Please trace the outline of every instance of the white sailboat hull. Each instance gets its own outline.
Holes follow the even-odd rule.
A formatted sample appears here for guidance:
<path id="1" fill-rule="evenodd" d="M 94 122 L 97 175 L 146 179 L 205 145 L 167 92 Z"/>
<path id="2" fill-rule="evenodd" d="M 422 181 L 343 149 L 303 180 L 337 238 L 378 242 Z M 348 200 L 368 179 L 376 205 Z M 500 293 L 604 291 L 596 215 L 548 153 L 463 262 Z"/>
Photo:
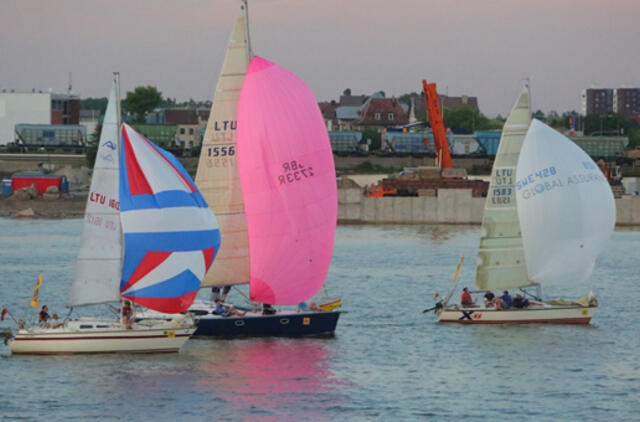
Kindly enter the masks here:
<path id="1" fill-rule="evenodd" d="M 439 322 L 470 324 L 516 324 L 539 323 L 568 324 L 589 324 L 597 309 L 597 306 L 589 307 L 585 307 L 578 305 L 571 305 L 567 306 L 543 306 L 520 309 L 497 310 L 494 308 L 474 308 L 448 307 L 442 310 L 438 315 Z"/>
<path id="2" fill-rule="evenodd" d="M 157 324 L 150 326 L 136 324 L 130 329 L 124 328 L 120 323 L 111 321 L 85 320 L 68 322 L 69 326 L 57 328 L 20 329 L 9 345 L 13 354 L 65 354 L 88 353 L 145 353 L 178 352 L 184 343 L 188 340 L 195 330 L 195 326 L 180 324 Z"/>

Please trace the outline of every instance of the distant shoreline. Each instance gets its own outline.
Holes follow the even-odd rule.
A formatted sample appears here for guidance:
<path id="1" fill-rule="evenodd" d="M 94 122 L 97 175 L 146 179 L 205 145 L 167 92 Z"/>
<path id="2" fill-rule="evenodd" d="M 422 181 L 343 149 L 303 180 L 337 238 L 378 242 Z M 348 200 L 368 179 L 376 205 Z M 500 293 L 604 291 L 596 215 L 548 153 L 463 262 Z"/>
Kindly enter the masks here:
<path id="1" fill-rule="evenodd" d="M 75 193 L 67 198 L 62 198 L 52 201 L 48 201 L 41 198 L 29 200 L 16 200 L 9 197 L 0 197 L 0 217 L 12 218 L 53 219 L 83 218 L 85 210 L 87 193 Z M 22 217 L 16 214 L 29 209 L 33 210 L 33 215 Z"/>
<path id="2" fill-rule="evenodd" d="M 66 219 L 83 218 L 86 206 L 87 192 L 75 192 L 67 198 L 63 198 L 53 201 L 46 201 L 41 198 L 23 201 L 11 199 L 8 197 L 0 197 L 0 218 L 35 219 Z M 436 224 L 457 225 L 455 223 L 447 222 L 423 221 L 363 221 L 360 219 L 351 219 L 347 218 L 344 212 L 348 208 L 348 204 L 340 204 L 339 207 L 343 212 L 339 212 L 338 225 L 392 225 L 396 224 L 405 225 Z M 628 229 L 633 230 L 640 228 L 640 224 L 616 223 L 616 230 Z M 16 215 L 21 212 L 29 209 L 33 210 L 33 215 L 24 216 Z M 472 221 L 464 223 L 456 223 L 463 225 L 478 225 L 481 223 Z M 383 203 L 388 201 L 392 198 L 366 198 L 369 200 L 381 199 Z"/>

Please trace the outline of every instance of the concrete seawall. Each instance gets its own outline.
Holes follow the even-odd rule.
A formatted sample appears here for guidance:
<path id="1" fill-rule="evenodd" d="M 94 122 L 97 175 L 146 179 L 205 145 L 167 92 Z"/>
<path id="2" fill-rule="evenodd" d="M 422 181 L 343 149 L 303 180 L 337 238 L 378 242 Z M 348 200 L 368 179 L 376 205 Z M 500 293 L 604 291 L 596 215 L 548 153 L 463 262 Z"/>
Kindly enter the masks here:
<path id="1" fill-rule="evenodd" d="M 30 171 L 36 171 L 40 169 L 39 165 L 51 166 L 53 168 L 59 168 L 67 166 L 74 167 L 79 167 L 86 164 L 86 159 L 84 155 L 58 154 L 0 154 L 0 174 L 9 175 L 17 172 Z"/>
<path id="2" fill-rule="evenodd" d="M 339 207 L 338 212 L 338 221 L 343 224 L 356 223 L 439 224 L 481 224 L 484 207 L 485 198 L 473 198 L 469 189 L 439 189 L 437 197 L 365 197 L 362 190 L 357 188 L 343 188 L 338 190 Z M 640 196 L 616 198 L 617 216 L 617 226 L 633 226 L 640 225 Z"/>

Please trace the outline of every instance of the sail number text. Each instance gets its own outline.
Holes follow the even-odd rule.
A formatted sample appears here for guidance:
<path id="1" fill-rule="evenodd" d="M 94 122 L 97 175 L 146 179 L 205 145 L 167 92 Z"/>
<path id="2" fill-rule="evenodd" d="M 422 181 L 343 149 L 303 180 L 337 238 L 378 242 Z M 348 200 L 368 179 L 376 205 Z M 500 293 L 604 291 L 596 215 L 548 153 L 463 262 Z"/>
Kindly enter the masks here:
<path id="1" fill-rule="evenodd" d="M 495 170 L 493 180 L 493 184 L 499 186 L 509 185 L 513 185 L 513 176 L 514 170 L 511 168 L 499 168 Z"/>
<path id="2" fill-rule="evenodd" d="M 492 190 L 492 197 L 491 199 L 493 204 L 508 204 L 511 202 L 512 188 L 497 188 Z"/>
<path id="3" fill-rule="evenodd" d="M 206 148 L 206 154 L 207 158 L 206 163 L 207 167 L 211 168 L 212 167 L 234 167 L 236 164 L 235 156 L 236 154 L 236 148 L 234 143 L 230 145 L 219 145 Z"/>
<path id="4" fill-rule="evenodd" d="M 209 147 L 207 152 L 207 156 L 210 157 L 218 157 L 231 156 L 235 155 L 235 146 L 231 145 L 233 146 L 221 146 Z"/>
<path id="5" fill-rule="evenodd" d="M 313 167 L 306 167 L 301 163 L 295 160 L 290 160 L 283 163 L 282 162 L 283 174 L 279 175 L 278 178 L 279 184 L 288 184 L 298 182 L 310 177 L 314 176 Z"/>

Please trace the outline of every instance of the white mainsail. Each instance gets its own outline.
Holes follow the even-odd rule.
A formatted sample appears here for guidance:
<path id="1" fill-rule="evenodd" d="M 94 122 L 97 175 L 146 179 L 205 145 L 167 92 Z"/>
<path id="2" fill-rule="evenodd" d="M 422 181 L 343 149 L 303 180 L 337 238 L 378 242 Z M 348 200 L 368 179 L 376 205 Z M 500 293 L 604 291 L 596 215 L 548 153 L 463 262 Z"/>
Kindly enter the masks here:
<path id="1" fill-rule="evenodd" d="M 243 196 L 237 167 L 236 144 L 237 114 L 238 100 L 250 59 L 250 52 L 246 6 L 245 4 L 231 34 L 227 50 L 215 93 L 212 107 L 204 137 L 195 181 L 218 220 L 222 242 L 212 269 L 207 274 L 201 285 L 202 287 L 249 283 L 249 266 L 248 243 Z"/>
<path id="2" fill-rule="evenodd" d="M 582 283 L 592 274 L 596 258 L 604 249 L 614 229 L 616 216 L 615 201 L 609 184 L 596 163 L 579 147 L 569 139 L 540 121 L 534 119 L 526 135 L 517 167 L 517 204 L 529 277 L 534 282 L 545 285 L 566 282 Z"/>
<path id="3" fill-rule="evenodd" d="M 479 248 L 475 287 L 480 290 L 502 290 L 531 284 L 527 274 L 516 204 L 516 167 L 525 135 L 531 121 L 530 101 L 528 88 L 524 88 L 505 123 L 492 171 L 491 179 L 482 221 L 482 235 Z"/>
<path id="4" fill-rule="evenodd" d="M 121 279 L 122 241 L 122 232 L 119 211 L 119 128 L 120 124 L 119 85 L 118 77 L 116 73 L 110 94 L 100 136 L 90 189 L 87 200 L 80 250 L 77 258 L 76 273 L 72 286 L 70 306 L 76 306 L 116 301 L 120 300 L 119 287 Z"/>

